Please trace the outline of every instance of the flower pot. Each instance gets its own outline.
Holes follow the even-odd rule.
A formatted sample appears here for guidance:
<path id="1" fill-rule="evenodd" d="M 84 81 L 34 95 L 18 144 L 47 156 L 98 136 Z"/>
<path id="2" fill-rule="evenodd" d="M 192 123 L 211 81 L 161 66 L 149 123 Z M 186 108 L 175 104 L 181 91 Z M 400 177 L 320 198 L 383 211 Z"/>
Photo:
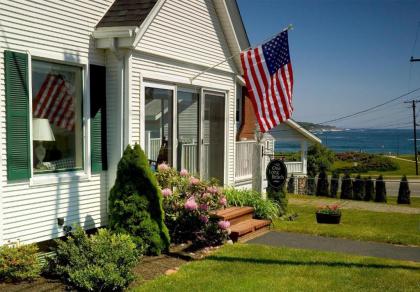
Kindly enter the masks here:
<path id="1" fill-rule="evenodd" d="M 316 215 L 317 223 L 326 224 L 340 224 L 341 214 L 332 214 L 316 213 Z"/>

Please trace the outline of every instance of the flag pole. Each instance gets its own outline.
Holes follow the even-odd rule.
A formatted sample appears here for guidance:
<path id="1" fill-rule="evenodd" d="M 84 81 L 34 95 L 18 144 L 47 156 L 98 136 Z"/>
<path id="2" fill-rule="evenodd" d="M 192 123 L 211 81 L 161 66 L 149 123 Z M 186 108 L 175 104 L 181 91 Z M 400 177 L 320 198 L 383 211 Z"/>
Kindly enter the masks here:
<path id="1" fill-rule="evenodd" d="M 246 51 L 252 48 L 252 46 L 249 47 L 243 50 L 238 53 L 234 54 L 218 63 L 212 66 L 205 69 L 198 73 L 194 76 L 190 78 L 190 83 L 197 78 L 203 74 L 207 73 L 209 71 L 230 60 L 239 55 L 244 51 Z M 290 30 L 294 30 L 292 29 L 294 28 L 292 24 L 289 24 L 287 27 L 282 30 L 282 32 Z M 272 35 L 268 38 L 256 45 L 257 46 L 271 39 L 277 35 L 278 33 Z"/>

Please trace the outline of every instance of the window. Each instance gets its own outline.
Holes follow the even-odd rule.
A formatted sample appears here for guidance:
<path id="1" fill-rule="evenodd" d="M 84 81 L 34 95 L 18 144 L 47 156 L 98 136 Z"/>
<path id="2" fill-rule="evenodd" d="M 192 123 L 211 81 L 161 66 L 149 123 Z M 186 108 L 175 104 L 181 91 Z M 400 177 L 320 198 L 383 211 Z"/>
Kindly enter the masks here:
<path id="1" fill-rule="evenodd" d="M 34 174 L 55 171 L 82 169 L 83 165 L 82 88 L 82 68 L 75 66 L 65 65 L 35 60 L 32 63 L 32 124 L 33 164 Z"/>

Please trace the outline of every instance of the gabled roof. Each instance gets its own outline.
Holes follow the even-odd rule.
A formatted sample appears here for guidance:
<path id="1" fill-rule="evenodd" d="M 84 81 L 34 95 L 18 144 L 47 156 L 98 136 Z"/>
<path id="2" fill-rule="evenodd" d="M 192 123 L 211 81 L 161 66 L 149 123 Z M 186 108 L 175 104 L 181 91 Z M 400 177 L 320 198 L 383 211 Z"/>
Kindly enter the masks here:
<path id="1" fill-rule="evenodd" d="M 310 142 L 317 143 L 321 144 L 322 142 L 323 141 L 309 131 L 304 128 L 298 124 L 298 123 L 291 119 L 288 120 L 286 120 L 285 124 L 286 124 L 301 134 L 309 140 Z"/>
<path id="2" fill-rule="evenodd" d="M 149 14 L 157 2 L 157 0 L 116 0 L 102 18 L 96 27 L 112 27 L 135 26 L 140 26 Z"/>

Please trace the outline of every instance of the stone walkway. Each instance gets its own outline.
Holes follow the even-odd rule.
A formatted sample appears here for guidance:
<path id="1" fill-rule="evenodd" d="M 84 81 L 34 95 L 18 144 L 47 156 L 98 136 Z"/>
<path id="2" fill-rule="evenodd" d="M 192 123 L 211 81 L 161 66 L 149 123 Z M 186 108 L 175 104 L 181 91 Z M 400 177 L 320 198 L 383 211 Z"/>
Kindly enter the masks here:
<path id="1" fill-rule="evenodd" d="M 346 239 L 334 238 L 287 232 L 278 232 L 272 231 L 249 241 L 246 243 L 261 244 L 272 246 L 278 246 L 295 248 L 310 249 L 333 252 L 340 252 L 364 256 L 368 256 L 411 261 L 420 262 L 420 247 L 416 247 L 402 246 L 383 243 L 367 242 Z"/>
<path id="2" fill-rule="evenodd" d="M 420 208 L 409 207 L 405 206 L 384 204 L 385 203 L 377 203 L 360 201 L 346 200 L 339 200 L 323 199 L 317 196 L 315 200 L 307 199 L 300 199 L 290 198 L 288 203 L 292 205 L 307 206 L 318 206 L 328 204 L 336 204 L 340 205 L 344 209 L 351 209 L 371 211 L 378 212 L 383 212 L 388 213 L 390 212 L 395 213 L 416 214 L 420 214 Z"/>

